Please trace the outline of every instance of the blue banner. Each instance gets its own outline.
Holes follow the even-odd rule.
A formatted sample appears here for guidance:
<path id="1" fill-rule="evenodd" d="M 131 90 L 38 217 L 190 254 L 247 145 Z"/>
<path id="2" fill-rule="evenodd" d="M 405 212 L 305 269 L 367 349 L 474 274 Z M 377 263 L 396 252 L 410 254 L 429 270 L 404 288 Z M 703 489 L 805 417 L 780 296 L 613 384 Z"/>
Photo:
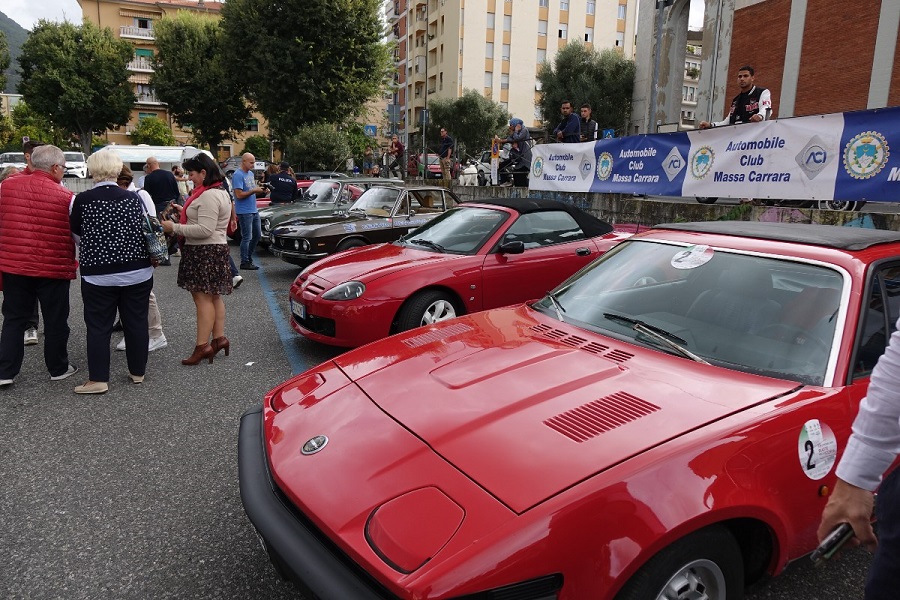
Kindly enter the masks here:
<path id="1" fill-rule="evenodd" d="M 900 144 L 900 107 L 802 117 L 679 133 L 640 135 L 575 144 L 535 145 L 529 187 L 541 190 L 661 195 L 771 198 L 775 199 L 900 201 L 900 160 L 891 161 L 890 146 Z"/>

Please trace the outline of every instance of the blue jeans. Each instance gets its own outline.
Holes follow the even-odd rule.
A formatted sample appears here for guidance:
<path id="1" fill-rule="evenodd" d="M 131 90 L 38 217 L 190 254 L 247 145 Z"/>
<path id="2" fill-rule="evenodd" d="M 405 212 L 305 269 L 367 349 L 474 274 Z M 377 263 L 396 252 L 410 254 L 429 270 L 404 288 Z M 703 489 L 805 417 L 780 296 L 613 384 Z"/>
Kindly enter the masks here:
<path id="1" fill-rule="evenodd" d="M 868 574 L 865 591 L 865 600 L 896 600 L 900 583 L 900 532 L 900 469 L 897 469 L 884 479 L 879 488 L 876 503 L 878 546 Z"/>
<path id="2" fill-rule="evenodd" d="M 240 251 L 241 257 L 241 264 L 252 263 L 252 258 L 256 248 L 261 238 L 261 222 L 257 211 L 253 213 L 237 214 L 241 233 Z"/>

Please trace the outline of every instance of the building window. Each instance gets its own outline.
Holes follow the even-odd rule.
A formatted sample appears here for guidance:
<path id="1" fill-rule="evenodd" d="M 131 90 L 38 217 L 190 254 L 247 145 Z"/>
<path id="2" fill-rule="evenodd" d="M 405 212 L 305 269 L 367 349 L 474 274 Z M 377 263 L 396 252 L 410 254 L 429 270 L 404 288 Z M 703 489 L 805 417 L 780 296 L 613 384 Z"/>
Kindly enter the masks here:
<path id="1" fill-rule="evenodd" d="M 539 0 L 539 6 L 545 8 L 549 6 L 549 0 Z"/>
<path id="2" fill-rule="evenodd" d="M 618 19 L 623 20 L 626 18 L 626 5 L 618 5 Z"/>
<path id="3" fill-rule="evenodd" d="M 153 57 L 153 51 L 150 49 L 143 49 L 139 48 L 135 50 L 135 56 L 141 58 L 148 58 L 148 59 Z"/>
<path id="4" fill-rule="evenodd" d="M 543 121 L 543 115 L 539 106 L 535 105 L 534 111 L 533 116 L 534 114 L 534 119 L 538 121 Z"/>
<path id="5" fill-rule="evenodd" d="M 536 80 L 535 85 L 535 90 L 537 91 L 541 91 L 542 89 L 542 83 L 540 80 Z"/>
<path id="6" fill-rule="evenodd" d="M 493 59 L 494 55 L 494 46 L 493 42 L 488 42 L 486 43 L 485 52 L 485 58 L 488 59 Z"/>
<path id="7" fill-rule="evenodd" d="M 569 9 L 569 2 L 566 0 L 561 0 L 560 5 L 560 10 L 563 11 L 568 11 Z"/>
<path id="8" fill-rule="evenodd" d="M 259 132 L 259 124 L 258 119 L 253 118 L 246 121 L 246 130 L 250 131 Z"/>
<path id="9" fill-rule="evenodd" d="M 145 120 L 143 119 L 152 118 L 156 118 L 159 116 L 155 113 L 151 113 L 139 112 L 138 115 L 139 122 Z"/>
<path id="10" fill-rule="evenodd" d="M 510 44 L 503 44 L 502 47 L 502 60 L 507 61 L 511 60 L 510 59 Z"/>
<path id="11" fill-rule="evenodd" d="M 546 61 L 546 49 L 538 49 L 537 52 L 537 64 L 540 65 Z"/>
<path id="12" fill-rule="evenodd" d="M 509 89 L 509 74 L 501 74 L 501 89 Z"/>
<path id="13" fill-rule="evenodd" d="M 558 35 L 559 39 L 566 39 L 567 37 L 567 24 L 563 24 L 561 23 L 558 31 Z"/>
<path id="14" fill-rule="evenodd" d="M 503 28 L 504 31 L 509 32 L 511 31 L 511 26 L 512 16 L 510 15 L 504 15 Z"/>
<path id="15" fill-rule="evenodd" d="M 616 41 L 615 43 L 616 47 L 623 47 L 624 45 L 624 33 L 622 32 L 617 32 L 616 35 Z"/>
<path id="16" fill-rule="evenodd" d="M 539 20 L 538 25 L 538 35 L 541 36 L 546 36 L 547 34 L 547 28 L 548 22 L 544 20 Z"/>
<path id="17" fill-rule="evenodd" d="M 439 75 L 439 85 L 438 89 L 441 90 L 443 89 L 443 72 L 440 72 Z"/>
<path id="18" fill-rule="evenodd" d="M 491 71 L 486 71 L 484 77 L 484 87 L 487 88 L 492 88 L 493 86 L 492 78 L 493 74 Z"/>
<path id="19" fill-rule="evenodd" d="M 586 14 L 591 15 L 595 14 L 595 8 L 596 4 L 594 0 L 587 0 Z"/>
<path id="20" fill-rule="evenodd" d="M 488 12 L 487 15 L 487 29 L 494 29 L 495 27 L 495 13 Z"/>
<path id="21" fill-rule="evenodd" d="M 152 29 L 152 20 L 144 18 L 134 18 L 134 26 L 140 29 Z"/>
<path id="22" fill-rule="evenodd" d="M 593 28 L 591 27 L 586 27 L 585 31 L 584 40 L 585 42 L 592 43 L 593 41 Z"/>
<path id="23" fill-rule="evenodd" d="M 508 111 L 508 102 L 500 102 L 500 104 L 503 109 Z"/>

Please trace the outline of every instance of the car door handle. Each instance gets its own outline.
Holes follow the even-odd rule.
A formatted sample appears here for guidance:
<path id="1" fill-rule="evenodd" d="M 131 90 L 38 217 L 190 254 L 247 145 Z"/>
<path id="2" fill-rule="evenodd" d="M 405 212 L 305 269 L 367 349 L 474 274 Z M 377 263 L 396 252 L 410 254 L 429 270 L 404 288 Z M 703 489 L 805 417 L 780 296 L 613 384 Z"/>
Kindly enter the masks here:
<path id="1" fill-rule="evenodd" d="M 576 254 L 579 256 L 586 256 L 591 254 L 591 252 L 590 248 L 583 247 L 576 250 Z"/>

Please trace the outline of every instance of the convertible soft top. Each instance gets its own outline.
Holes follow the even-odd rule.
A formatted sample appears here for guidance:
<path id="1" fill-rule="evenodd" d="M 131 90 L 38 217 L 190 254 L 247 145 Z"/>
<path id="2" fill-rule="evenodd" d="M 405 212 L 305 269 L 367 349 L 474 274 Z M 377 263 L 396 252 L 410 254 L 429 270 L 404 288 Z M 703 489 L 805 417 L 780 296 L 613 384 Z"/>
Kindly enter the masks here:
<path id="1" fill-rule="evenodd" d="M 574 205 L 555 200 L 535 198 L 488 198 L 468 201 L 471 203 L 496 205 L 512 209 L 523 214 L 554 210 L 562 210 L 568 213 L 578 224 L 588 237 L 600 236 L 613 231 L 614 227 L 608 223 L 589 214 Z"/>
<path id="2" fill-rule="evenodd" d="M 900 242 L 900 233 L 888 230 L 880 230 L 857 227 L 794 223 L 770 223 L 751 221 L 711 221 L 707 222 L 672 223 L 658 224 L 654 228 L 773 240 L 820 246 L 852 251 L 865 249 L 880 244 Z"/>

